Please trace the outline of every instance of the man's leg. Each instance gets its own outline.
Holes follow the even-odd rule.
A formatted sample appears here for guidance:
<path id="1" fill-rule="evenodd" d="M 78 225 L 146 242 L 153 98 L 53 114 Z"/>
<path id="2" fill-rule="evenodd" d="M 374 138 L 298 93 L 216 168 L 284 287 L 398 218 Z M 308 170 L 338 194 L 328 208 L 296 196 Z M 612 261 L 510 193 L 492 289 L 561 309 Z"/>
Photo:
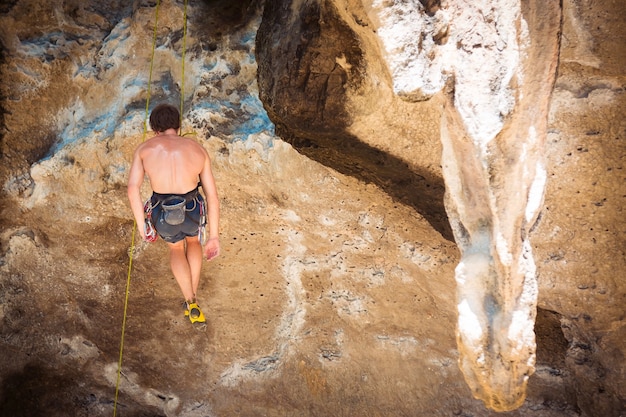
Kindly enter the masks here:
<path id="1" fill-rule="evenodd" d="M 170 259 L 171 269 L 186 301 L 193 301 L 195 298 L 195 292 L 192 283 L 192 273 L 185 249 L 185 240 L 174 243 L 168 243 L 170 251 Z"/>
<path id="2" fill-rule="evenodd" d="M 196 296 L 199 284 L 201 269 L 203 260 L 202 247 L 197 237 L 198 236 L 186 237 L 186 256 L 188 264 L 190 268 L 191 281 L 192 289 L 194 296 L 194 300 Z"/>

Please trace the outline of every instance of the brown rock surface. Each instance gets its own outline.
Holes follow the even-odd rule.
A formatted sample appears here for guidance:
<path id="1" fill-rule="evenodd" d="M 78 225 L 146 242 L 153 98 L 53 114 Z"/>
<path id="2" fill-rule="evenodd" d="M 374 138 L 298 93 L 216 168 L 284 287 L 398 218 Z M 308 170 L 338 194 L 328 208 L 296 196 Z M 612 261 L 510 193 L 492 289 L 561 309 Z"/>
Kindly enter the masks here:
<path id="1" fill-rule="evenodd" d="M 622 416 L 625 398 L 625 264 L 624 179 L 626 26 L 618 2 L 564 2 L 560 62 L 549 117 L 546 153 L 548 180 L 539 222 L 529 236 L 538 270 L 537 371 L 529 378 L 527 399 L 519 409 L 499 415 L 473 398 L 458 366 L 454 269 L 460 258 L 444 212 L 439 125 L 443 100 L 439 95 L 418 103 L 399 99 L 381 62 L 382 49 L 368 25 L 369 4 L 351 0 L 331 2 L 267 2 L 262 24 L 256 3 L 218 1 L 190 4 L 185 89 L 186 123 L 212 155 L 222 206 L 222 256 L 204 267 L 199 297 L 210 324 L 198 330 L 183 319 L 179 291 L 169 270 L 165 245 L 138 243 L 131 249 L 133 225 L 125 194 L 126 175 L 133 147 L 141 141 L 155 3 L 23 0 L 0 5 L 0 23 L 3 124 L 1 148 L 0 279 L 0 416 L 107 416 L 113 412 L 126 283 L 132 253 L 131 279 L 117 414 L 121 416 L 347 415 L 364 416 Z M 160 8 L 152 102 L 169 97 L 175 105 L 181 97 L 182 2 L 164 1 Z M 263 122 L 253 98 L 257 93 L 253 36 L 258 26 L 259 93 L 279 132 L 293 147 L 262 128 L 250 133 L 249 127 Z"/>

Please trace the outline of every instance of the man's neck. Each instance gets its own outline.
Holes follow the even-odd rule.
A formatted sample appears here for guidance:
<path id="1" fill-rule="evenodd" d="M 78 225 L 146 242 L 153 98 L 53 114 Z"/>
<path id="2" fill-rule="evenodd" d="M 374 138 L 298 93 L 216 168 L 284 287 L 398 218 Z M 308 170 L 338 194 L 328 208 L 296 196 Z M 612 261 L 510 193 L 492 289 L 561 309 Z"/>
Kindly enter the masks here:
<path id="1" fill-rule="evenodd" d="M 161 132 L 157 132 L 158 135 L 177 135 L 178 133 L 176 129 L 171 128 Z"/>

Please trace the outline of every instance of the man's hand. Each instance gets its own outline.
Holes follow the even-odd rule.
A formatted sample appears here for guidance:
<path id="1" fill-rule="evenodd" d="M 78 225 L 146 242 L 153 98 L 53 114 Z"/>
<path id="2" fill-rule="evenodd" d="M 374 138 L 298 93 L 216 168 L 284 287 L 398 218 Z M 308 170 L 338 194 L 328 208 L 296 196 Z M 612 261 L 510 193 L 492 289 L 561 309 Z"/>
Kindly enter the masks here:
<path id="1" fill-rule="evenodd" d="M 204 249 L 204 255 L 209 261 L 216 257 L 220 254 L 220 245 L 218 236 L 213 238 L 209 238 L 206 243 Z"/>
<path id="2" fill-rule="evenodd" d="M 137 226 L 137 230 L 140 236 L 143 241 L 147 241 L 147 236 L 145 226 L 145 224 L 138 224 Z"/>
<path id="3" fill-rule="evenodd" d="M 143 241 L 147 241 L 147 237 L 143 227 L 139 226 L 138 229 L 140 235 Z"/>

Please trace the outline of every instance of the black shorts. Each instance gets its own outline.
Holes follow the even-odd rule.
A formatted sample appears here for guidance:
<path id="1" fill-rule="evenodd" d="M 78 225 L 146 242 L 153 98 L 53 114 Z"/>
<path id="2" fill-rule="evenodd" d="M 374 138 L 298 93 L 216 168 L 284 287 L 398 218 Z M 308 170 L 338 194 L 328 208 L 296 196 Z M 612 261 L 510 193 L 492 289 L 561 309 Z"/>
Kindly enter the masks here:
<path id="1" fill-rule="evenodd" d="M 200 225 L 201 227 L 202 217 L 205 212 L 204 207 L 204 200 L 201 194 L 196 189 L 186 194 L 165 194 L 153 193 L 151 200 L 152 210 L 151 217 L 154 227 L 161 238 L 167 242 L 171 243 L 175 243 L 187 237 L 198 236 Z M 165 221 L 164 210 L 161 203 L 171 197 L 180 197 L 186 201 L 185 208 L 185 217 L 182 223 L 175 225 L 171 225 Z"/>

